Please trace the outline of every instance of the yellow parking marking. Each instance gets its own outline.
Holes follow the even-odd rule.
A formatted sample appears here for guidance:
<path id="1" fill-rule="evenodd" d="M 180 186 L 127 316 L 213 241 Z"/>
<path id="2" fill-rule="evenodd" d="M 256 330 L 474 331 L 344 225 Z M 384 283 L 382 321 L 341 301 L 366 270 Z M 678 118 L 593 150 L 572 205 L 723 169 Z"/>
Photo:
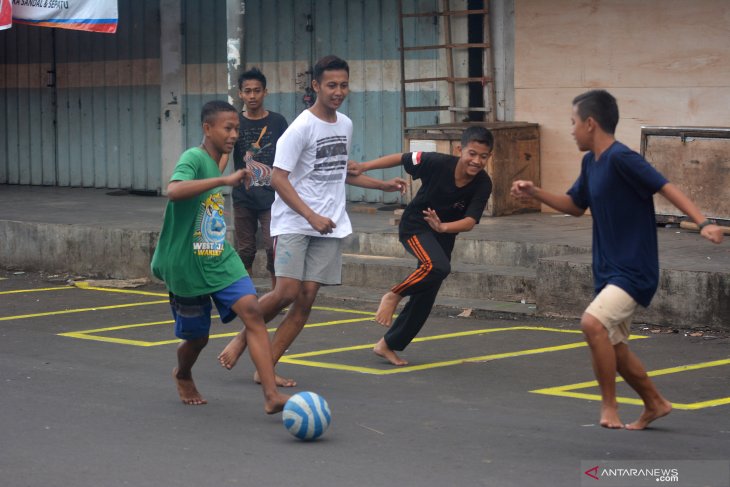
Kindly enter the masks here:
<path id="1" fill-rule="evenodd" d="M 121 325 L 109 327 L 59 333 L 58 336 L 62 336 L 87 340 L 91 340 L 110 343 L 114 343 L 144 347 L 158 346 L 179 343 L 179 339 L 166 340 L 160 341 L 149 341 L 128 339 L 98 335 L 100 333 L 104 333 L 128 329 L 161 325 L 170 325 L 174 323 L 173 319 L 164 321 L 150 322 L 135 324 Z M 305 328 L 312 328 L 362 322 L 371 320 L 372 313 L 366 312 L 355 312 L 366 315 L 367 317 L 338 320 L 316 323 L 305 325 Z M 210 339 L 231 337 L 235 336 L 238 332 L 227 332 L 229 333 L 211 334 Z M 267 328 L 268 332 L 272 333 L 276 331 L 276 328 Z M 220 317 L 218 315 L 211 315 L 212 320 Z M 313 309 L 323 309 L 318 307 L 313 307 Z"/>
<path id="2" fill-rule="evenodd" d="M 15 294 L 21 294 L 35 292 L 43 292 L 64 290 L 69 289 L 73 289 L 73 287 L 67 286 L 56 286 L 58 287 L 25 289 L 17 290 L 0 291 L 0 295 Z"/>
<path id="3" fill-rule="evenodd" d="M 0 295 L 5 294 L 18 294 L 34 292 L 46 292 L 78 288 L 83 290 L 148 296 L 167 297 L 168 293 L 150 292 L 141 290 L 109 288 L 91 286 L 83 282 L 76 282 L 74 286 L 63 286 L 47 288 L 40 288 L 4 291 L 0 292 Z M 0 321 L 7 321 L 41 317 L 112 309 L 147 305 L 168 303 L 169 299 L 137 303 L 131 303 L 116 305 L 71 309 L 21 315 L 9 316 L 0 317 Z M 329 307 L 318 307 L 316 306 L 312 308 L 318 310 L 372 316 L 376 314 L 372 312 L 369 312 Z"/>
<path id="4" fill-rule="evenodd" d="M 77 313 L 123 308 L 165 303 L 170 302 L 166 298 L 165 300 L 102 306 L 61 310 L 12 316 L 6 316 L 0 317 L 0 321 L 7 321 L 50 316 Z M 44 288 L 39 288 L 4 291 L 0 292 L 0 295 L 5 294 L 19 294 L 35 292 L 47 292 L 79 288 L 78 289 L 86 290 L 125 293 L 152 296 L 167 296 L 167 294 L 133 290 L 92 287 L 83 282 L 78 282 L 73 286 L 63 286 Z"/>
<path id="5" fill-rule="evenodd" d="M 280 362 L 306 366 L 356 372 L 375 375 L 391 375 L 475 362 L 482 362 L 507 358 L 551 352 L 587 346 L 583 340 L 577 342 L 561 345 L 501 353 L 455 359 L 451 360 L 385 369 L 349 365 L 337 363 L 302 360 L 305 358 L 372 348 L 375 344 L 368 344 L 322 350 L 288 355 L 281 357 Z M 573 334 L 583 334 L 578 330 L 569 330 L 547 327 L 525 326 L 518 326 L 514 327 L 492 328 L 414 338 L 413 342 L 423 342 L 435 340 L 449 339 L 491 333 L 509 331 L 543 331 Z M 648 337 L 631 335 L 629 339 L 643 339 Z"/>
<path id="6" fill-rule="evenodd" d="M 597 380 L 572 384 L 529 391 L 533 393 L 566 397 L 597 401 L 601 401 L 601 396 L 597 394 L 582 393 L 574 391 L 598 386 Z M 720 360 L 679 366 L 646 372 L 651 377 L 678 373 L 712 367 L 724 366 L 730 364 L 730 358 Z M 691 403 L 679 403 L 672 401 L 673 408 L 683 410 L 694 410 L 723 405 L 730 404 L 730 397 L 723 397 L 715 399 Z M 643 405 L 643 403 L 640 399 L 621 397 L 617 397 L 617 401 L 622 404 Z M 622 382 L 623 378 L 618 377 L 615 382 Z"/>
<path id="7" fill-rule="evenodd" d="M 126 289 L 114 288 L 110 288 L 91 286 L 88 283 L 81 281 L 73 283 L 75 287 L 80 289 L 87 290 L 116 293 L 130 294 L 150 296 L 168 297 L 168 293 L 143 291 L 144 290 Z"/>
<path id="8" fill-rule="evenodd" d="M 159 301 L 153 301 L 137 303 L 133 303 L 114 305 L 72 309 L 30 314 L 12 316 L 0 317 L 0 321 L 18 320 L 23 319 L 57 315 L 78 313 L 114 309 L 126 308 L 156 304 L 169 303 L 169 300 L 161 300 Z"/>

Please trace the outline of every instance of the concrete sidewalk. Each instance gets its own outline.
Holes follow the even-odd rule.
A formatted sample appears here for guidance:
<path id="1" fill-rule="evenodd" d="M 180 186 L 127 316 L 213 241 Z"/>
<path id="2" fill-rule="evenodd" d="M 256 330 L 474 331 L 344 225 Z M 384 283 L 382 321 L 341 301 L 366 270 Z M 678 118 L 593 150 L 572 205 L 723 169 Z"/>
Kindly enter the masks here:
<path id="1" fill-rule="evenodd" d="M 5 210 L 0 223 L 0 266 L 4 268 L 119 278 L 149 277 L 149 265 L 167 201 L 165 197 L 136 195 L 116 190 L 0 185 L 0 202 Z M 557 214 L 533 213 L 496 218 L 485 217 L 473 231 L 459 236 L 453 255 L 454 269 L 442 288 L 439 304 L 448 308 L 480 310 L 501 313 L 530 313 L 578 318 L 592 295 L 590 263 L 591 217 L 575 218 Z M 730 238 L 720 245 L 712 245 L 694 233 L 676 228 L 658 228 L 661 266 L 660 288 L 650 308 L 640 313 L 636 318 L 651 323 L 685 327 L 702 327 L 730 330 Z M 403 250 L 397 239 L 397 227 L 391 224 L 392 211 L 379 211 L 378 205 L 351 204 L 349 213 L 355 233 L 346 239 L 342 287 L 326 289 L 322 297 L 337 300 L 353 298 L 375 303 L 383 292 L 411 271 L 416 261 Z"/>

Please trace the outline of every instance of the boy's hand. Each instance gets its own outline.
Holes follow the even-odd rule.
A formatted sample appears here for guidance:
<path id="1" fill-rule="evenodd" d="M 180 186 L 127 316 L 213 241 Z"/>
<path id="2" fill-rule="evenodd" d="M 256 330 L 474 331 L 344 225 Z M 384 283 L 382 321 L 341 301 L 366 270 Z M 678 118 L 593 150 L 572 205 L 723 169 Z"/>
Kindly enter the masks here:
<path id="1" fill-rule="evenodd" d="M 239 185 L 245 182 L 247 190 L 251 180 L 251 174 L 249 170 L 245 169 L 239 169 L 230 174 L 231 175 L 224 176 L 223 181 L 225 185 L 234 187 Z"/>
<path id="2" fill-rule="evenodd" d="M 709 224 L 700 231 L 700 235 L 712 242 L 718 244 L 722 242 L 724 235 L 723 229 L 719 226 L 715 224 Z"/>
<path id="3" fill-rule="evenodd" d="M 385 181 L 383 181 L 382 191 L 387 192 L 393 192 L 398 191 L 402 194 L 406 192 L 407 185 L 407 181 L 405 179 L 398 177 Z"/>
<path id="4" fill-rule="evenodd" d="M 522 199 L 530 198 L 534 194 L 535 188 L 533 181 L 518 180 L 514 181 L 511 187 L 510 194 L 514 197 Z"/>
<path id="5" fill-rule="evenodd" d="M 423 211 L 424 219 L 429 225 L 433 230 L 439 233 L 443 233 L 443 225 L 435 210 L 429 208 Z"/>
<path id="6" fill-rule="evenodd" d="M 313 212 L 310 216 L 306 218 L 307 221 L 312 227 L 314 229 L 323 235 L 327 234 L 332 233 L 334 228 L 336 228 L 336 224 L 329 218 L 320 215 Z"/>
<path id="7" fill-rule="evenodd" d="M 251 170 L 247 168 L 243 168 L 244 174 L 244 186 L 246 190 L 249 190 L 253 180 L 253 174 Z"/>
<path id="8" fill-rule="evenodd" d="M 362 174 L 364 172 L 362 168 L 359 163 L 356 162 L 351 160 L 348 160 L 347 167 L 347 174 L 353 176 L 358 176 Z"/>

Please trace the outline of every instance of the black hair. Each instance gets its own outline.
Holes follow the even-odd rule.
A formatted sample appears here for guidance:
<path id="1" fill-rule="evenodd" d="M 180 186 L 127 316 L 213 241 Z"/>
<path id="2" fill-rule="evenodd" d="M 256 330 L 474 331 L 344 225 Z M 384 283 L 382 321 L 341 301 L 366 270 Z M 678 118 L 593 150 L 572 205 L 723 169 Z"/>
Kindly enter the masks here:
<path id="1" fill-rule="evenodd" d="M 245 81 L 250 80 L 257 80 L 261 83 L 263 88 L 266 89 L 267 81 L 265 76 L 258 67 L 253 67 L 248 70 L 244 72 L 239 76 L 238 81 L 238 86 L 239 90 L 241 90 Z"/>
<path id="2" fill-rule="evenodd" d="M 349 65 L 345 60 L 333 55 L 329 55 L 320 59 L 315 65 L 313 69 L 313 79 L 320 83 L 324 72 L 324 71 L 331 70 L 345 70 L 349 74 Z"/>
<path id="3" fill-rule="evenodd" d="M 463 131 L 461 138 L 461 145 L 463 150 L 470 142 L 482 143 L 491 149 L 493 148 L 494 141 L 492 133 L 486 128 L 482 126 L 471 126 Z"/>
<path id="4" fill-rule="evenodd" d="M 238 113 L 235 107 L 227 102 L 219 100 L 214 100 L 206 103 L 203 107 L 201 111 L 201 124 L 213 122 L 218 113 L 223 112 L 231 112 Z"/>
<path id="5" fill-rule="evenodd" d="M 591 117 L 595 120 L 602 130 L 609 134 L 613 135 L 619 120 L 619 112 L 616 100 L 611 94 L 604 90 L 591 90 L 575 97 L 572 103 L 576 107 L 577 113 L 584 122 L 587 118 Z"/>

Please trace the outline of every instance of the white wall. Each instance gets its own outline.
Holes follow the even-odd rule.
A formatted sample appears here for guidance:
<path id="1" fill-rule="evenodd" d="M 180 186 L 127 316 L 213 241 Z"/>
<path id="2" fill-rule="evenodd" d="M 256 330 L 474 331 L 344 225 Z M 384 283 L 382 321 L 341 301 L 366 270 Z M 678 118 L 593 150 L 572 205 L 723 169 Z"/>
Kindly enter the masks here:
<path id="1" fill-rule="evenodd" d="M 571 101 L 576 95 L 593 88 L 605 88 L 617 98 L 621 117 L 616 137 L 638 152 L 640 145 L 640 126 L 645 125 L 684 126 L 730 126 L 730 2 L 726 0 L 604 0 L 581 1 L 573 0 L 515 0 L 515 120 L 540 123 L 541 129 L 541 174 L 543 186 L 550 191 L 564 192 L 578 175 L 581 157 L 570 134 Z"/>

